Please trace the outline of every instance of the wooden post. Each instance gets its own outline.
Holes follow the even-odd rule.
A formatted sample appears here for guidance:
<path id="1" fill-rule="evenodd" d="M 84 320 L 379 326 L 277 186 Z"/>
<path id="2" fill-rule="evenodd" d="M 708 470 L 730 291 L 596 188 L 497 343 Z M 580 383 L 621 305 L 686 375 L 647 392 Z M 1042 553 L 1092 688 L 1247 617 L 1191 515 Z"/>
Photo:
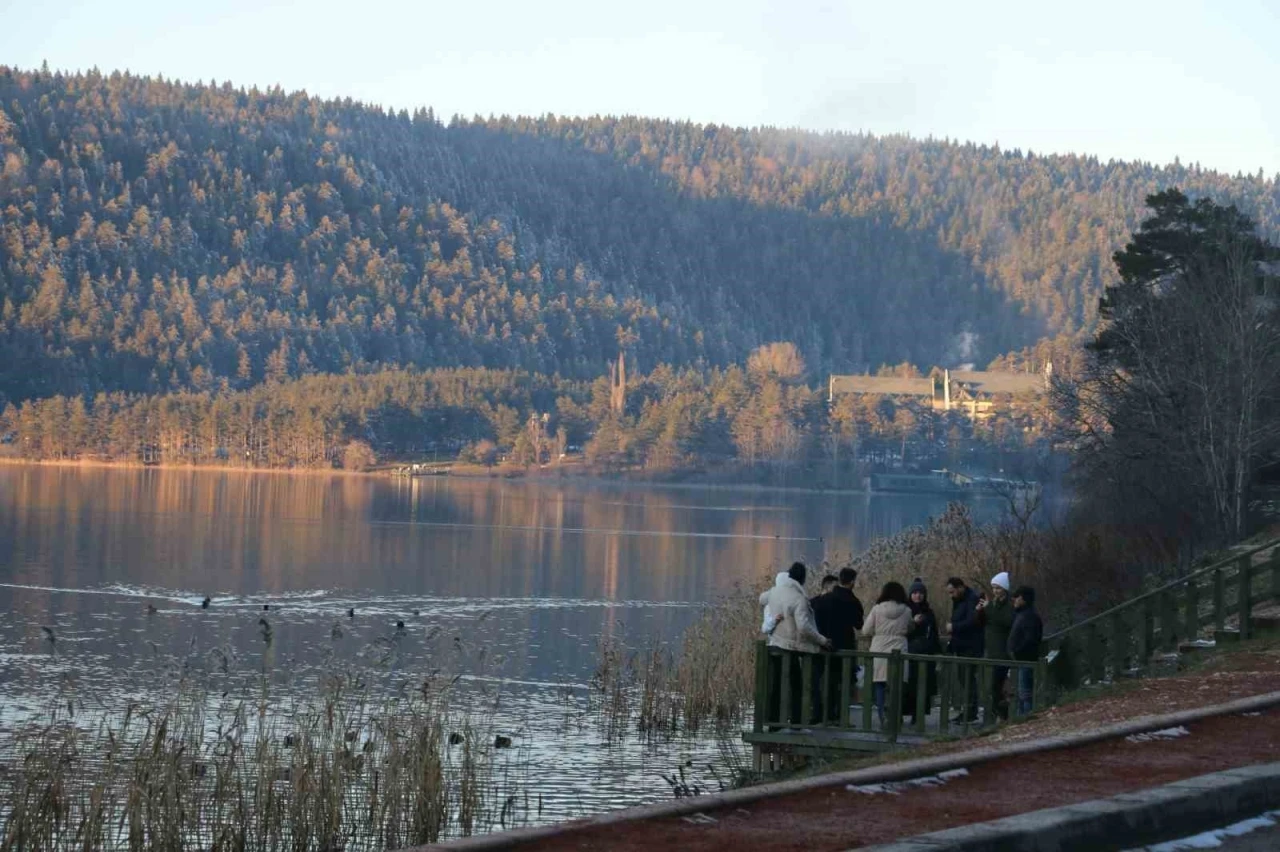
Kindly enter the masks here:
<path id="1" fill-rule="evenodd" d="M 1169 589 L 1159 593 L 1160 605 L 1160 620 L 1161 642 L 1163 649 L 1167 652 L 1176 651 L 1177 644 L 1176 608 L 1172 593 Z"/>
<path id="2" fill-rule="evenodd" d="M 901 728 L 904 686 L 904 661 L 900 651 L 894 650 L 891 654 L 887 671 L 886 696 L 889 738 L 890 742 L 896 742 Z"/>
<path id="3" fill-rule="evenodd" d="M 929 663 L 922 660 L 915 662 L 917 679 L 917 684 L 914 713 L 915 717 L 915 729 L 917 733 L 923 734 L 925 730 L 925 722 L 928 711 L 928 675 Z"/>
<path id="4" fill-rule="evenodd" d="M 1225 586 L 1225 578 L 1222 568 L 1214 568 L 1213 577 L 1213 592 L 1214 622 L 1216 630 L 1224 630 L 1226 621 Z"/>
<path id="5" fill-rule="evenodd" d="M 874 658 L 870 656 L 862 657 L 863 681 L 859 693 L 861 701 L 862 718 L 861 729 L 869 732 L 872 728 L 873 690 Z"/>
<path id="6" fill-rule="evenodd" d="M 1042 708 L 1044 704 L 1044 694 L 1047 687 L 1047 663 L 1042 659 L 1037 661 L 1033 684 L 1032 711 L 1034 712 Z"/>
<path id="7" fill-rule="evenodd" d="M 790 688 L 791 676 L 791 667 L 792 651 L 782 651 L 780 655 L 781 666 L 780 681 L 779 721 L 783 727 L 791 723 L 791 692 Z"/>
<path id="8" fill-rule="evenodd" d="M 1125 623 L 1125 612 L 1121 610 L 1114 613 L 1110 618 L 1109 643 L 1108 649 L 1113 680 L 1117 679 L 1124 671 L 1129 647 L 1129 631 Z"/>
<path id="9" fill-rule="evenodd" d="M 1271 558 L 1269 561 L 1271 572 L 1271 585 L 1270 596 L 1273 600 L 1280 599 L 1280 547 L 1273 549 Z"/>
<path id="10" fill-rule="evenodd" d="M 754 717 L 753 732 L 762 733 L 767 722 L 768 694 L 768 652 L 765 640 L 757 640 L 756 646 L 755 682 L 754 699 Z"/>
<path id="11" fill-rule="evenodd" d="M 972 724 L 970 708 L 974 705 L 975 696 L 971 692 L 977 685 L 973 676 L 975 672 L 972 661 L 958 664 L 957 669 L 961 677 L 961 704 L 960 708 L 961 718 L 961 729 L 963 734 L 967 735 Z"/>
<path id="12" fill-rule="evenodd" d="M 802 688 L 801 703 L 801 718 L 798 724 L 805 726 L 811 725 L 813 721 L 812 704 L 813 670 L 814 654 L 804 653 L 801 657 Z"/>
<path id="13" fill-rule="evenodd" d="M 950 726 L 951 698 L 955 673 L 955 665 L 951 658 L 938 663 L 939 707 L 939 734 L 946 734 Z"/>
<path id="14" fill-rule="evenodd" d="M 854 677 L 853 670 L 854 670 L 853 659 L 847 656 L 841 656 L 840 708 L 839 723 L 840 728 L 850 728 L 850 717 L 851 692 Z"/>
<path id="15" fill-rule="evenodd" d="M 1187 611 L 1185 611 L 1185 624 L 1183 628 L 1187 633 L 1188 641 L 1196 641 L 1199 637 L 1199 584 L 1193 579 L 1187 581 Z"/>
<path id="16" fill-rule="evenodd" d="M 817 698 L 819 705 L 817 710 L 818 724 L 824 727 L 828 724 L 829 698 L 831 693 L 833 669 L 832 664 L 835 658 L 828 652 L 822 652 L 818 658 L 820 662 L 820 668 L 822 675 L 817 693 Z"/>
<path id="17" fill-rule="evenodd" d="M 1154 652 L 1154 631 L 1153 608 L 1151 598 L 1143 598 L 1141 602 L 1135 606 L 1138 619 L 1138 638 L 1137 663 L 1139 667 L 1144 667 Z"/>
<path id="18" fill-rule="evenodd" d="M 1095 685 L 1100 683 L 1104 680 L 1105 670 L 1101 631 L 1096 621 L 1087 626 L 1087 651 L 1088 669 L 1091 680 Z"/>
<path id="19" fill-rule="evenodd" d="M 1237 558 L 1238 573 L 1239 613 L 1240 637 L 1242 641 L 1251 638 L 1252 630 L 1252 556 L 1245 555 Z"/>

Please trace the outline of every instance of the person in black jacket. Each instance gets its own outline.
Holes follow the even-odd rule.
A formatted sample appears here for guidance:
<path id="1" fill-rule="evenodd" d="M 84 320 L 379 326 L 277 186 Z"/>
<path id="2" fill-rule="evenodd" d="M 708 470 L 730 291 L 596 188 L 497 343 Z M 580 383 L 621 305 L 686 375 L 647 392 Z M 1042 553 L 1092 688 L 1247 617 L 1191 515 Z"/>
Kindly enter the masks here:
<path id="1" fill-rule="evenodd" d="M 951 618 L 947 625 L 949 635 L 948 652 L 958 657 L 981 658 L 984 652 L 984 630 L 979 617 L 979 596 L 958 577 L 950 577 L 945 585 L 952 602 Z M 961 670 L 961 689 L 967 681 L 967 690 L 969 697 L 968 715 L 970 721 L 977 721 L 978 690 L 976 666 L 964 666 Z M 961 721 L 962 711 L 951 721 Z"/>
<path id="2" fill-rule="evenodd" d="M 837 578 L 838 582 L 830 591 L 813 599 L 812 604 L 818 631 L 832 642 L 832 651 L 857 650 L 857 631 L 861 629 L 864 621 L 863 605 L 852 591 L 858 574 L 855 569 L 847 567 L 841 569 Z"/>
<path id="3" fill-rule="evenodd" d="M 1008 642 L 1008 651 L 1013 660 L 1030 662 L 1037 660 L 1043 639 L 1043 622 L 1035 608 L 1035 590 L 1028 585 L 1017 588 L 1012 600 L 1015 615 Z M 1034 669 L 1019 667 L 1017 679 L 1017 689 L 1019 713 L 1024 715 L 1032 711 L 1034 688 Z"/>
<path id="4" fill-rule="evenodd" d="M 908 653 L 915 655 L 937 655 L 941 653 L 936 617 L 927 600 L 927 590 L 922 578 L 916 578 L 908 589 L 908 604 L 912 611 L 912 623 L 908 633 Z M 910 713 L 912 725 L 916 722 L 917 697 L 920 688 L 918 666 L 914 663 L 909 666 L 904 711 Z M 926 691 L 926 709 L 930 706 L 937 689 L 937 673 L 936 664 L 930 663 L 927 667 L 925 687 Z"/>
<path id="5" fill-rule="evenodd" d="M 863 605 L 852 591 L 858 575 L 853 568 L 845 567 L 840 570 L 836 585 L 828 592 L 813 599 L 812 606 L 819 633 L 831 640 L 833 651 L 857 650 L 857 632 L 862 628 L 864 620 Z M 833 718 L 838 718 L 840 694 L 838 659 L 827 656 L 827 670 L 823 676 L 827 686 L 829 713 Z M 856 678 L 856 667 L 852 675 Z"/>

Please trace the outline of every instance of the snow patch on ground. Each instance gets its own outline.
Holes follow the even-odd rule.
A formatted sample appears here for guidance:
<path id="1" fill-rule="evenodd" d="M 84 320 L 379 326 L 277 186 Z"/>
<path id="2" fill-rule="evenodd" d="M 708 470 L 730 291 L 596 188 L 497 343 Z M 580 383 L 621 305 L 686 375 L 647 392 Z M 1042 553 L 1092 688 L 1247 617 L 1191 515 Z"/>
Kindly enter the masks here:
<path id="1" fill-rule="evenodd" d="M 1190 735 L 1189 730 L 1183 726 L 1175 727 L 1131 735 L 1126 737 L 1126 741 L 1132 743 L 1138 743 L 1174 739 Z"/>
<path id="2" fill-rule="evenodd" d="M 1280 823 L 1280 811 L 1272 811 L 1222 828 L 1212 830 L 1188 837 L 1129 850 L 1127 852 L 1185 852 L 1189 850 L 1214 849 L 1220 847 L 1225 840 L 1245 835 L 1259 829 L 1272 827 Z"/>
<path id="3" fill-rule="evenodd" d="M 863 785 L 847 785 L 845 790 L 869 795 L 883 794 L 899 795 L 903 792 L 913 788 L 941 786 L 952 780 L 965 777 L 969 774 L 967 769 L 961 768 L 943 772 L 936 775 L 917 778 L 899 782 L 891 782 Z"/>

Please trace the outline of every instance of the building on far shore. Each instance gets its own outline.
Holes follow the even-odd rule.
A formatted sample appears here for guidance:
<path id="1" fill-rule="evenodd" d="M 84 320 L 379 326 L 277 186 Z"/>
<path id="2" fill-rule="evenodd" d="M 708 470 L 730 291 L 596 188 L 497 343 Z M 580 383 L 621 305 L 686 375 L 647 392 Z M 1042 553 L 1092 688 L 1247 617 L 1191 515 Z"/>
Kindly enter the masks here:
<path id="1" fill-rule="evenodd" d="M 833 403 L 838 395 L 870 395 L 914 398 L 938 411 L 961 411 L 974 420 L 990 417 L 996 403 L 1003 400 L 1013 404 L 1035 400 L 1047 393 L 1052 373 L 1052 364 L 1048 363 L 1042 373 L 990 372 L 986 371 L 934 369 L 929 376 L 912 378 L 894 376 L 830 375 L 828 401 Z"/>

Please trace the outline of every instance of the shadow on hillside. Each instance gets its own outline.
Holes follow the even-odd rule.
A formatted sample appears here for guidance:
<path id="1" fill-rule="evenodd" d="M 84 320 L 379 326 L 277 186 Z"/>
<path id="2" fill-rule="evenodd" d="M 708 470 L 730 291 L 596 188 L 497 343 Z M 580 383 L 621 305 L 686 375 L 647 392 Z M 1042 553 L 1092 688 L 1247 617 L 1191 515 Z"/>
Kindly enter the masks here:
<path id="1" fill-rule="evenodd" d="M 588 151 L 581 142 L 466 124 L 443 131 L 471 179 L 456 194 L 459 208 L 480 212 L 507 212 L 536 239 L 544 261 L 572 267 L 575 257 L 597 258 L 596 272 L 617 292 L 652 298 L 677 315 L 690 318 L 707 333 L 706 350 L 740 358 L 757 343 L 778 339 L 794 340 L 820 366 L 844 370 L 904 359 L 921 365 L 971 359 L 981 363 L 1002 352 L 1033 342 L 1045 333 L 1043 323 L 989 285 L 969 259 L 939 247 L 937 235 L 899 226 L 882 216 L 832 216 L 735 197 L 694 197 L 654 166 L 625 164 L 612 154 Z M 956 338 L 967 330 L 980 336 L 973 351 L 965 351 Z"/>

